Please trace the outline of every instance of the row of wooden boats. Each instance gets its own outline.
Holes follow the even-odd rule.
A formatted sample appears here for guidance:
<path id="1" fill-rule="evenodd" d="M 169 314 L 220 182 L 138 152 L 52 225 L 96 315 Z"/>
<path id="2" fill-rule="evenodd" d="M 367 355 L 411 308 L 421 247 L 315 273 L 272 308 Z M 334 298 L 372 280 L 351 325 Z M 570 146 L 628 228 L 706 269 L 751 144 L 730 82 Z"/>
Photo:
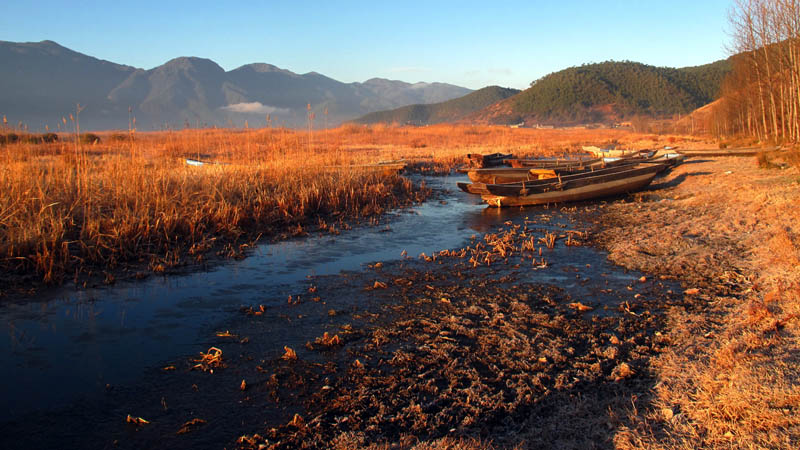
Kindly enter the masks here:
<path id="1" fill-rule="evenodd" d="M 683 161 L 684 156 L 677 153 L 665 153 L 660 154 L 639 152 L 625 157 L 600 158 L 592 160 L 530 160 L 523 167 L 472 169 L 467 171 L 472 183 L 458 183 L 459 188 L 468 193 L 478 195 L 488 204 L 495 207 L 535 205 L 587 200 L 637 191 L 645 187 L 661 172 Z"/>
<path id="2" fill-rule="evenodd" d="M 561 175 L 578 174 L 616 166 L 630 165 L 634 163 L 675 165 L 684 160 L 684 155 L 676 153 L 669 153 L 657 154 L 653 152 L 648 152 L 625 158 L 620 157 L 602 158 L 586 160 L 510 160 L 516 162 L 510 167 L 475 169 L 465 169 L 471 181 L 491 184 L 519 182 L 552 178 Z"/>

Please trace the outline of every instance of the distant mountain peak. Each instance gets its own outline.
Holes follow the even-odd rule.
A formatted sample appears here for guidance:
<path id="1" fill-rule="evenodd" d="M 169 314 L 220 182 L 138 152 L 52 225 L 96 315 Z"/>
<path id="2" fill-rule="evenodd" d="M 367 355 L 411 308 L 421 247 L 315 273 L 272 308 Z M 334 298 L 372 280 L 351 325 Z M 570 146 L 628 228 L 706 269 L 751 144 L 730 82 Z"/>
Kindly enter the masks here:
<path id="1" fill-rule="evenodd" d="M 398 80 L 393 80 L 385 78 L 378 77 L 374 77 L 365 81 L 363 84 L 368 85 L 376 85 L 395 84 L 399 84 L 410 85 L 410 83 L 405 82 Z"/>
<path id="2" fill-rule="evenodd" d="M 224 71 L 217 63 L 212 60 L 204 58 L 191 56 L 182 56 L 171 59 L 161 66 L 190 67 L 199 66 L 201 67 L 217 69 Z"/>
<path id="3" fill-rule="evenodd" d="M 297 75 L 295 73 L 268 63 L 252 63 L 243 65 L 233 70 L 247 70 L 258 73 L 281 73 L 293 75 Z"/>
<path id="4" fill-rule="evenodd" d="M 471 90 L 451 85 L 427 85 L 412 89 L 408 83 L 375 78 L 373 84 L 343 83 L 314 71 L 300 75 L 267 63 L 248 64 L 227 72 L 211 59 L 189 56 L 174 58 L 159 66 L 147 70 L 111 63 L 65 48 L 52 40 L 31 43 L 0 42 L 0 105 L 9 119 L 26 123 L 33 129 L 55 128 L 65 113 L 74 110 L 76 103 L 89 106 L 81 115 L 81 125 L 91 129 L 127 129 L 129 122 L 129 107 L 137 121 L 137 127 L 143 130 L 183 126 L 187 123 L 223 126 L 264 123 L 266 113 L 273 124 L 283 126 L 304 126 L 307 121 L 307 105 L 327 111 L 326 122 L 330 127 L 370 112 L 412 104 L 437 102 L 462 96 Z"/>

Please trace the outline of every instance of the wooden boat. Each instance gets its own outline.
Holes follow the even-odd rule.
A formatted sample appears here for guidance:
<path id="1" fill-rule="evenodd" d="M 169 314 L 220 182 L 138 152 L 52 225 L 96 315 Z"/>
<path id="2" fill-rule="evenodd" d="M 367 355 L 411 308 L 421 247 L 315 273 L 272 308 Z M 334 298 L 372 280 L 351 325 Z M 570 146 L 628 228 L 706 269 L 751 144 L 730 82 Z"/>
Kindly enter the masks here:
<path id="1" fill-rule="evenodd" d="M 469 167 L 481 168 L 496 167 L 502 165 L 506 159 L 513 158 L 512 154 L 495 153 L 486 155 L 474 153 L 466 154 L 466 162 Z"/>
<path id="2" fill-rule="evenodd" d="M 643 153 L 651 152 L 651 150 L 642 150 L 620 149 L 602 149 L 598 147 L 594 146 L 583 146 L 582 148 L 583 150 L 592 154 L 597 157 L 624 157 L 637 156 Z"/>
<path id="3" fill-rule="evenodd" d="M 620 158 L 602 158 L 591 164 L 567 165 L 565 164 L 543 168 L 529 167 L 495 168 L 471 169 L 466 171 L 471 181 L 492 184 L 498 184 L 530 181 L 551 178 L 561 175 L 570 175 L 599 170 L 606 168 L 639 163 L 640 160 L 632 160 Z M 642 158 L 641 161 L 647 161 Z"/>
<path id="4" fill-rule="evenodd" d="M 407 164 L 406 160 L 390 160 L 386 161 L 380 161 L 377 163 L 368 167 L 374 170 L 379 170 L 385 175 L 392 175 L 401 172 L 406 168 Z"/>
<path id="5" fill-rule="evenodd" d="M 195 159 L 189 158 L 185 158 L 185 161 L 187 165 L 195 166 L 214 165 L 229 165 L 229 163 L 221 162 L 210 161 L 206 161 Z"/>
<path id="6" fill-rule="evenodd" d="M 509 183 L 534 180 L 557 177 L 557 171 L 552 169 L 520 168 L 485 168 L 481 169 L 472 169 L 466 172 L 471 181 L 478 182 L 495 184 L 500 183 Z"/>
<path id="7" fill-rule="evenodd" d="M 587 177 L 616 173 L 625 170 L 631 166 L 620 165 L 616 166 L 592 168 L 574 172 L 554 170 L 555 177 L 551 178 L 545 178 L 522 180 L 505 183 L 477 182 L 469 183 L 459 182 L 457 184 L 460 189 L 468 193 L 481 195 L 490 193 L 486 188 L 487 185 L 502 186 L 506 186 L 531 189 L 538 186 L 544 186 L 558 182 L 563 183 Z"/>
<path id="8" fill-rule="evenodd" d="M 606 155 L 601 157 L 588 159 L 513 159 L 507 160 L 513 168 L 521 167 L 554 168 L 580 168 L 590 166 L 606 166 L 629 163 L 635 161 L 653 157 L 657 152 L 650 150 L 642 150 L 629 153 L 623 156 L 616 156 Z"/>
<path id="9" fill-rule="evenodd" d="M 467 193 L 475 195 L 482 195 L 489 194 L 489 192 L 486 188 L 487 184 L 478 182 L 474 183 L 458 182 L 457 185 L 461 190 Z"/>
<path id="10" fill-rule="evenodd" d="M 539 180 L 531 182 L 500 184 L 478 184 L 460 187 L 470 193 L 480 194 L 489 205 L 498 207 L 507 206 L 522 206 L 587 200 L 637 191 L 648 185 L 658 173 L 665 169 L 665 164 L 649 163 L 605 169 L 598 171 L 546 180 Z"/>
<path id="11" fill-rule="evenodd" d="M 640 162 L 647 163 L 664 164 L 666 168 L 675 166 L 681 163 L 686 159 L 685 155 L 678 153 L 664 153 Z"/>
<path id="12" fill-rule="evenodd" d="M 527 159 L 508 159 L 507 162 L 514 168 L 554 168 L 577 167 L 581 167 L 602 162 L 600 158 L 595 158 L 591 159 Z"/>

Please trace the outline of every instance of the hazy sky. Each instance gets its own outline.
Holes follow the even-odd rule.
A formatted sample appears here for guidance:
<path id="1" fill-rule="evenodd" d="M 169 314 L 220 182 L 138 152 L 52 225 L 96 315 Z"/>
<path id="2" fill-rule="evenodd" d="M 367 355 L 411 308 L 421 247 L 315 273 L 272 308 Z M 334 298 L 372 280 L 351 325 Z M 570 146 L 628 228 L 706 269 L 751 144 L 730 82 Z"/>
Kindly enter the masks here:
<path id="1" fill-rule="evenodd" d="M 727 57 L 727 13 L 732 0 L 603 0 L 454 1 L 291 1 L 273 2 L 179 1 L 95 2 L 63 1 L 6 1 L 0 8 L 0 40 L 17 41 L 53 40 L 76 51 L 118 63 L 149 69 L 178 56 L 202 56 L 213 60 L 227 70 L 252 62 L 265 62 L 299 73 L 315 71 L 347 83 L 379 77 L 409 81 L 441 81 L 476 89 L 491 84 L 521 88 L 544 75 L 571 66 L 608 60 L 630 60 L 654 65 L 679 67 L 703 64 Z"/>

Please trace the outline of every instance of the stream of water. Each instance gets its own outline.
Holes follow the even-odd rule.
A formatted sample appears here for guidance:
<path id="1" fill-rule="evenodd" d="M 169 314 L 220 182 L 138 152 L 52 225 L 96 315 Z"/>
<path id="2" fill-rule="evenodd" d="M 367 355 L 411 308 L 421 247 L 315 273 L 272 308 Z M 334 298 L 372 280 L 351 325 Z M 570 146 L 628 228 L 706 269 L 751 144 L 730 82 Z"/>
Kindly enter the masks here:
<path id="1" fill-rule="evenodd" d="M 245 260 L 226 262 L 208 271 L 120 283 L 115 286 L 83 290 L 66 287 L 36 299 L 0 304 L 0 324 L 4 337 L 0 339 L 0 392 L 0 423 L 33 413 L 50 411 L 69 404 L 84 396 L 99 395 L 110 385 L 133 383 L 145 370 L 186 355 L 195 354 L 203 335 L 234 315 L 242 305 L 286 303 L 287 296 L 304 290 L 310 277 L 362 270 L 367 262 L 399 260 L 404 250 L 410 256 L 463 246 L 472 235 L 482 233 L 507 220 L 531 214 L 531 209 L 489 210 L 479 199 L 460 192 L 455 186 L 464 176 L 425 178 L 427 185 L 445 192 L 436 199 L 415 207 L 390 213 L 377 227 L 360 226 L 337 235 L 316 235 L 289 241 L 261 245 Z M 614 277 L 620 285 L 628 283 L 636 277 L 608 264 L 603 253 L 591 248 L 564 248 L 571 267 L 593 267 L 592 272 Z M 577 290 L 572 295 L 598 295 L 596 291 L 582 290 L 581 275 L 576 270 L 530 271 L 529 280 L 553 283 Z"/>

